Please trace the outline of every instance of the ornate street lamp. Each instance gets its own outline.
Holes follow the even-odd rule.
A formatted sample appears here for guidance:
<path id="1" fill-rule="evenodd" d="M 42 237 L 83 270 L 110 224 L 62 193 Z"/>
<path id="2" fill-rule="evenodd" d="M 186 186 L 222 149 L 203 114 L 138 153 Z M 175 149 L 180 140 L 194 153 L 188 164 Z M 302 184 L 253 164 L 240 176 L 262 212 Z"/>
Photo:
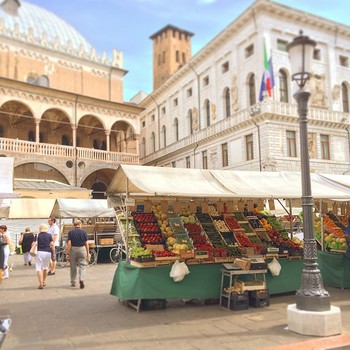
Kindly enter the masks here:
<path id="1" fill-rule="evenodd" d="M 296 293 L 296 305 L 297 309 L 307 311 L 326 311 L 330 310 L 330 295 L 324 288 L 320 272 L 317 261 L 317 246 L 315 238 L 313 220 L 313 200 L 311 191 L 310 168 L 309 159 L 307 118 L 308 106 L 308 102 L 311 92 L 304 90 L 305 83 L 310 79 L 314 48 L 317 43 L 301 32 L 287 47 L 290 57 L 292 76 L 292 80 L 295 80 L 300 89 L 293 95 L 297 102 L 299 118 L 300 136 L 301 172 L 302 194 L 303 223 L 304 233 L 304 263 L 300 288 Z"/>

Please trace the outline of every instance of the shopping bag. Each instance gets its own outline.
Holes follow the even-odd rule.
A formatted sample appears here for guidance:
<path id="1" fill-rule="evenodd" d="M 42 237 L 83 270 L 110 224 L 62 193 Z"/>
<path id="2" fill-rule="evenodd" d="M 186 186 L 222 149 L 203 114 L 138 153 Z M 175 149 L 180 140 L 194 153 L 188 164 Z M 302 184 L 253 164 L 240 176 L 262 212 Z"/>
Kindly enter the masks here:
<path id="1" fill-rule="evenodd" d="M 267 266 L 270 271 L 273 277 L 274 276 L 279 276 L 281 270 L 281 266 L 277 259 L 276 258 L 272 258 L 274 259 L 269 263 L 268 262 Z"/>
<path id="2" fill-rule="evenodd" d="M 30 254 L 33 258 L 34 257 L 37 255 L 37 243 L 35 242 L 33 242 L 30 250 Z"/>
<path id="3" fill-rule="evenodd" d="M 190 273 L 190 272 L 186 264 L 183 262 L 180 263 L 178 260 L 176 260 L 173 265 L 170 272 L 170 277 L 173 278 L 174 282 L 179 282 L 183 280 L 186 275 Z"/>

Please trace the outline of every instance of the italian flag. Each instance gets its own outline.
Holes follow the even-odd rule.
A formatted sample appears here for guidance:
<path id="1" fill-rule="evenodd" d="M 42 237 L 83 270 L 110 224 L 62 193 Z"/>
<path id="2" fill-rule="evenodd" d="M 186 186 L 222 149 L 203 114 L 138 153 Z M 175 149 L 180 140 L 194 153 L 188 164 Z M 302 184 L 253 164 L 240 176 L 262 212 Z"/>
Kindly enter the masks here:
<path id="1" fill-rule="evenodd" d="M 262 78 L 259 96 L 259 101 L 263 101 L 264 97 L 264 93 L 266 90 L 268 94 L 271 98 L 272 96 L 272 90 L 274 86 L 274 79 L 272 62 L 272 58 L 268 59 L 267 51 L 266 49 L 265 40 L 264 42 L 264 70 Z"/>

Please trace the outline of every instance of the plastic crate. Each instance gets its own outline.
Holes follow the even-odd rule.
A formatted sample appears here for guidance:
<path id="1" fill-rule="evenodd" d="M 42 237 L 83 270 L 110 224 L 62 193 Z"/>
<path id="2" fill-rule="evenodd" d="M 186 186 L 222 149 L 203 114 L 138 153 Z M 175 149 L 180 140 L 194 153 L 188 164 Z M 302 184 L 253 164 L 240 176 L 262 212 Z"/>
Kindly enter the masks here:
<path id="1" fill-rule="evenodd" d="M 231 293 L 230 310 L 234 311 L 245 310 L 249 308 L 249 296 L 247 291 L 246 291 L 242 293 Z M 221 306 L 226 307 L 228 307 L 228 296 L 222 296 L 221 305 Z"/>
<path id="2" fill-rule="evenodd" d="M 268 289 L 265 289 L 261 290 L 249 291 L 249 305 L 256 308 L 261 307 L 270 306 L 270 298 L 269 291 Z"/>
<path id="3" fill-rule="evenodd" d="M 142 299 L 141 302 L 141 306 L 142 310 L 156 310 L 165 309 L 166 307 L 166 299 Z"/>

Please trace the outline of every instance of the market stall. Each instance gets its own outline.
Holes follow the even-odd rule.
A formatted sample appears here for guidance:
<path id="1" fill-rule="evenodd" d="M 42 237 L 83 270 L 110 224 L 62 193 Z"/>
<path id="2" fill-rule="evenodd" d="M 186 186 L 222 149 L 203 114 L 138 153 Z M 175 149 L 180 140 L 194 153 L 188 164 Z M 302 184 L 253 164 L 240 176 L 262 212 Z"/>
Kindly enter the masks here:
<path id="1" fill-rule="evenodd" d="M 220 292 L 220 271 L 224 268 L 223 263 L 233 263 L 242 256 L 252 261 L 258 256 L 265 258 L 264 267 L 271 257 L 277 257 L 282 267 L 281 275 L 273 277 L 267 273 L 264 287 L 269 289 L 271 294 L 289 292 L 298 289 L 302 266 L 302 243 L 290 240 L 285 229 L 276 218 L 264 213 L 264 201 L 279 198 L 294 200 L 300 200 L 301 186 L 301 173 L 275 172 L 245 172 L 149 167 L 121 165 L 117 171 L 107 191 L 109 205 L 119 206 L 123 212 L 117 220 L 129 248 L 128 261 L 119 263 L 113 282 L 111 293 L 121 299 L 156 298 L 216 298 Z M 330 207 L 335 200 L 347 200 L 350 196 L 350 188 L 339 183 L 327 181 L 315 174 L 312 177 L 312 191 L 315 199 L 323 202 L 322 207 Z M 179 283 L 174 283 L 169 276 L 172 264 L 176 260 L 185 261 L 191 272 Z M 133 251 L 132 243 L 138 246 Z"/>
<path id="2" fill-rule="evenodd" d="M 87 232 L 91 247 L 96 251 L 96 261 L 101 250 L 105 248 L 109 250 L 114 247 L 116 244 L 118 232 L 115 222 L 115 212 L 114 208 L 108 208 L 107 200 L 97 199 L 56 199 L 50 215 L 50 217 L 55 217 L 59 218 L 59 225 L 61 228 L 61 240 L 66 242 L 68 233 L 73 227 L 73 222 L 74 218 L 78 218 L 82 220 L 83 224 L 82 228 Z M 71 223 L 62 222 L 63 219 L 67 219 L 69 218 L 73 219 Z"/>

